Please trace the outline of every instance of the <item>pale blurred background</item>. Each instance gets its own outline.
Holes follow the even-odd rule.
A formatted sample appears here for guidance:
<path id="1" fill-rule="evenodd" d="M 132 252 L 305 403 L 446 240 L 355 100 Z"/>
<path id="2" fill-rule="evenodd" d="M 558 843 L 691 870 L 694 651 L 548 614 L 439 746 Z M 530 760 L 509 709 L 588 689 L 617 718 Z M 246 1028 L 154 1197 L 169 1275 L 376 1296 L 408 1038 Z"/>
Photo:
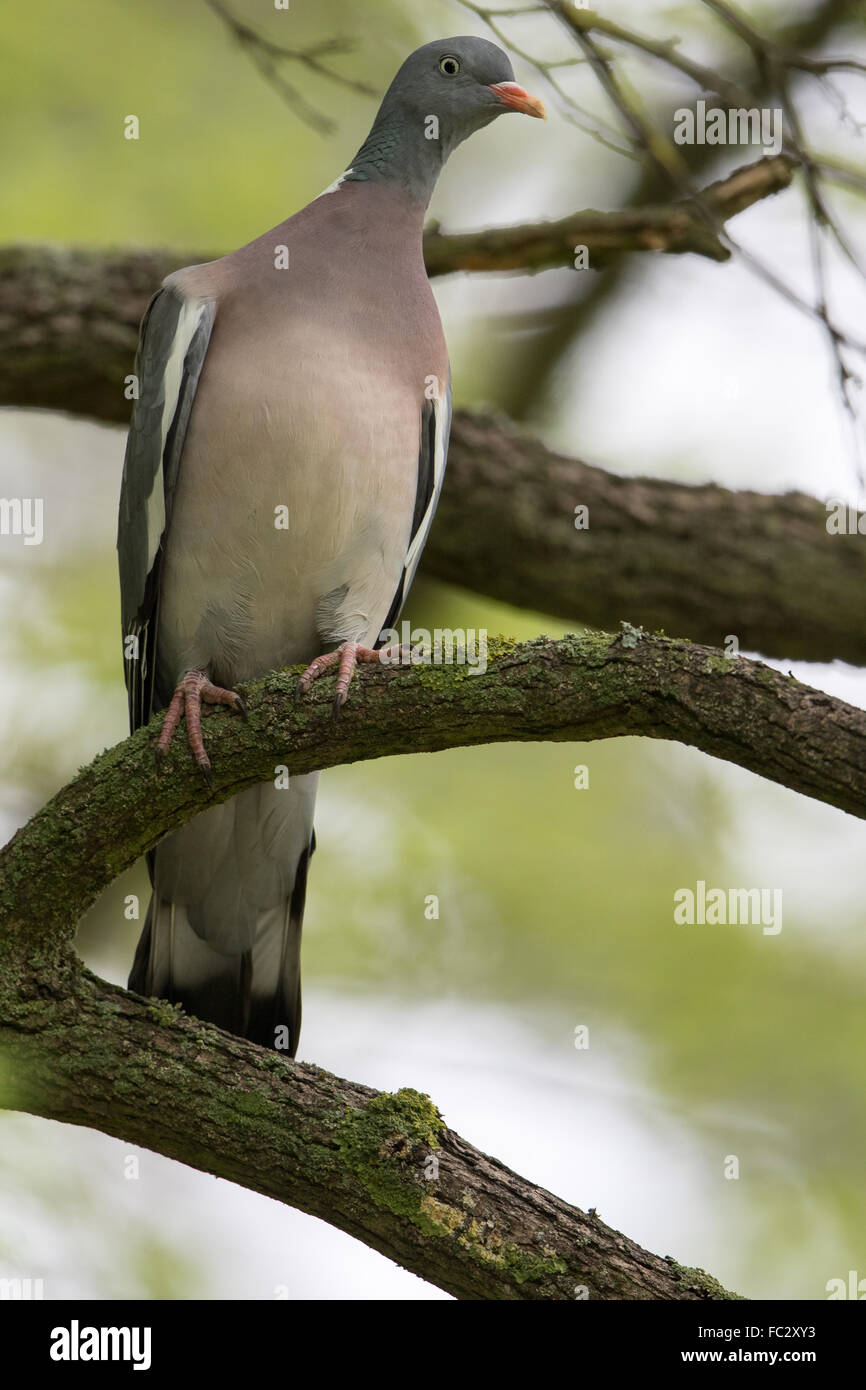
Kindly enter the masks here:
<path id="1" fill-rule="evenodd" d="M 751 1297 L 824 1298 L 827 1279 L 866 1272 L 866 1009 L 866 831 L 859 821 L 688 749 L 632 739 L 603 744 L 502 746 L 382 761 L 328 772 L 322 782 L 305 929 L 302 1058 L 374 1087 L 426 1090 L 465 1138 L 660 1254 L 699 1266 Z M 144 7 L 89 0 L 71 10 L 37 0 L 6 17 L 0 59 L 2 240 L 173 247 L 216 254 L 247 241 L 311 199 L 347 165 L 371 123 L 376 103 L 323 80 L 287 72 L 339 128 L 325 138 L 297 120 L 199 0 L 152 0 Z M 617 284 L 542 369 L 536 340 L 540 311 L 592 291 L 596 277 L 556 271 L 535 278 L 459 277 L 436 281 L 461 406 L 492 404 L 524 420 L 553 446 L 614 470 L 859 501 L 853 455 L 820 330 L 737 263 L 641 255 L 624 264 Z M 321 1222 L 103 1135 L 9 1113 L 0 1117 L 0 1275 L 43 1278 L 47 1297 L 432 1299 L 446 1296 Z M 49 413 L 0 410 L 0 494 L 45 498 L 45 543 L 0 539 L 4 623 L 0 635 L 0 827 L 4 840 L 86 761 L 126 735 L 114 545 L 124 432 Z M 541 77 L 515 58 L 518 80 L 549 102 L 549 125 L 508 118 L 476 137 L 453 157 L 430 209 L 448 231 L 619 206 L 640 171 L 572 126 Z M 294 0 L 288 13 L 256 0 L 230 0 L 235 12 L 287 45 L 347 34 L 358 48 L 333 64 L 383 90 L 407 51 L 434 37 L 487 30 L 460 5 Z M 672 893 L 696 882 L 783 889 L 784 929 L 674 927 Z M 731 231 L 805 294 L 811 285 L 803 196 L 792 190 L 732 221 Z M 427 626 L 483 627 L 523 638 L 566 626 L 427 581 L 414 590 L 406 615 Z M 124 919 L 124 895 L 148 893 L 142 867 L 112 885 L 81 926 L 84 959 L 105 978 L 124 983 L 141 923 Z M 641 2 L 610 7 L 611 16 L 717 64 L 742 54 L 698 5 Z M 797 89 L 816 144 L 864 163 L 862 144 L 805 83 Z M 866 704 L 866 676 L 849 667 L 773 663 L 860 706 Z M 835 262 L 829 279 L 840 321 L 862 328 L 866 296 L 854 273 Z M 532 15 L 510 31 L 534 54 L 569 52 L 551 19 Z M 646 96 L 684 104 L 695 90 L 630 62 L 625 68 Z M 568 85 L 593 112 L 610 115 L 586 65 L 568 70 Z M 847 193 L 833 201 L 854 242 L 864 248 L 863 204 Z M 746 5 L 753 21 L 770 25 L 806 6 Z M 862 33 L 839 30 L 828 50 L 866 55 Z M 866 117 L 863 77 L 840 80 L 853 112 Z M 701 182 L 759 153 L 722 150 Z M 121 138 L 126 114 L 140 116 L 140 141 Z M 590 1050 L 574 1049 L 575 1026 L 589 1026 Z M 428 894 L 439 895 L 439 921 L 424 919 Z M 574 789 L 576 765 L 589 766 L 590 788 Z M 124 1177 L 127 1154 L 139 1153 L 139 1178 Z M 740 1179 L 725 1180 L 726 1156 L 738 1156 Z"/>

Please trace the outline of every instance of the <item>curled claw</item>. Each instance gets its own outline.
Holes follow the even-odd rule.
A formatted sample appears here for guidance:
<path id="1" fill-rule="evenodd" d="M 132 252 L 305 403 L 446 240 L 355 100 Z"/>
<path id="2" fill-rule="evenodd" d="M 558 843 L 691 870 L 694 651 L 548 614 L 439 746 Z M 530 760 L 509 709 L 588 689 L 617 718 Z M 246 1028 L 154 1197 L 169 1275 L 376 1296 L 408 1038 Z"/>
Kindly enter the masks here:
<path id="1" fill-rule="evenodd" d="M 237 693 L 214 684 L 204 671 L 190 670 L 185 672 L 174 693 L 167 710 L 155 752 L 157 765 L 161 766 L 182 717 L 186 719 L 188 744 L 198 767 L 209 789 L 213 790 L 212 768 L 204 745 L 201 727 L 201 705 L 205 704 L 229 706 L 246 719 L 247 713 L 245 703 Z"/>
<path id="2" fill-rule="evenodd" d="M 298 680 L 296 690 L 299 695 L 307 692 L 314 681 L 333 666 L 338 666 L 335 700 L 333 707 L 333 715 L 336 720 L 347 699 L 349 688 L 358 662 L 382 662 L 384 658 L 403 652 L 403 648 L 370 649 L 355 642 L 346 641 L 332 651 L 320 655 L 307 667 Z"/>

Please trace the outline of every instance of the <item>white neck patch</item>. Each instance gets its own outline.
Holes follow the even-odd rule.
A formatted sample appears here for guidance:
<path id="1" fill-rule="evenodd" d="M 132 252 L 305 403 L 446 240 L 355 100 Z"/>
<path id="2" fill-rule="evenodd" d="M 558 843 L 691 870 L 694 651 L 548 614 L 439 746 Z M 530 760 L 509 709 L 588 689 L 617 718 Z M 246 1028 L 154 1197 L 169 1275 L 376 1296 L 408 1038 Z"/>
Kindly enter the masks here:
<path id="1" fill-rule="evenodd" d="M 334 192 L 338 190 L 347 177 L 353 173 L 353 169 L 349 168 L 343 173 L 330 185 L 320 193 L 317 197 L 321 197 Z"/>

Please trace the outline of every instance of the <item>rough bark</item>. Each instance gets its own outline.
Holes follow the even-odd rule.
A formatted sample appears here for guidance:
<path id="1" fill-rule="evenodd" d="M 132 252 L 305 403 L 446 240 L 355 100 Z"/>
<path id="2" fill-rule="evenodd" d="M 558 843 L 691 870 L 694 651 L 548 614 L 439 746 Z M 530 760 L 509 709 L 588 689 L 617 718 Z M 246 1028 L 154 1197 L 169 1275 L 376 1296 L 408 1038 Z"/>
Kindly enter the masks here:
<path id="1" fill-rule="evenodd" d="M 599 1221 L 528 1183 L 447 1129 L 431 1101 L 411 1090 L 382 1095 L 231 1037 L 160 1002 L 141 999 L 93 978 L 73 956 L 72 938 L 81 912 L 122 869 L 208 803 L 209 795 L 180 738 L 159 772 L 152 761 L 157 721 L 99 757 L 22 829 L 0 855 L 0 1103 L 122 1137 L 318 1215 L 460 1298 L 534 1299 L 595 1298 L 691 1299 L 732 1297 L 712 1278 L 650 1254 Z M 618 638 L 605 634 L 493 646 L 485 673 L 463 667 L 363 668 L 338 723 L 330 719 L 331 691 L 326 681 L 300 700 L 291 673 L 277 672 L 243 689 L 250 712 L 246 722 L 222 710 L 205 716 L 217 801 L 272 775 L 280 763 L 293 773 L 405 751 L 428 751 L 500 740 L 576 740 L 633 734 L 682 740 L 858 814 L 866 816 L 866 715 L 756 663 L 624 627 Z"/>
<path id="2" fill-rule="evenodd" d="M 98 758 L 19 832 L 0 854 L 0 1103 L 121 1136 L 320 1216 L 461 1298 L 730 1298 L 711 1278 L 649 1254 L 600 1222 L 521 1179 L 447 1129 L 428 1099 L 408 1090 L 385 1096 L 275 1055 L 96 980 L 74 959 L 72 941 L 78 917 L 108 883 L 165 834 L 192 817 L 210 798 L 180 738 L 160 771 L 151 758 L 159 719 Z M 332 696 L 327 681 L 299 700 L 291 674 L 278 672 L 243 689 L 250 716 L 206 715 L 206 738 L 214 750 L 214 797 L 219 801 L 287 766 L 292 773 L 391 754 L 506 740 L 603 738 L 626 733 L 680 739 L 860 815 L 866 815 L 866 715 L 755 662 L 728 659 L 710 649 L 643 634 L 627 625 L 621 634 L 496 644 L 486 671 L 471 675 L 467 667 L 364 668 L 338 723 L 328 717 Z"/>
<path id="3" fill-rule="evenodd" d="M 455 418 L 446 484 L 420 571 L 517 606 L 608 629 L 625 620 L 717 646 L 735 634 L 742 649 L 790 660 L 866 662 L 866 535 L 828 533 L 826 504 L 799 492 L 776 495 L 733 491 L 714 485 L 686 485 L 655 478 L 618 476 L 554 452 L 503 420 L 461 413 Z M 588 506 L 588 530 L 575 530 L 575 507 Z"/>
<path id="4" fill-rule="evenodd" d="M 649 1253 L 602 1222 L 521 1178 L 447 1128 L 430 1099 L 410 1089 L 381 1094 L 306 1064 L 295 1063 L 192 1019 L 165 1003 L 145 1000 L 97 980 L 68 957 L 42 958 L 35 976 L 32 958 L 0 950 L 3 978 L 0 994 L 0 1104 L 118 1136 L 322 1218 L 460 1299 L 714 1299 L 735 1297 L 705 1273 Z"/>
<path id="5" fill-rule="evenodd" d="M 296 696 L 293 673 L 277 672 L 239 689 L 249 707 L 249 719 L 205 711 L 202 727 L 213 754 L 214 800 L 221 801 L 256 783 L 272 779 L 278 764 L 295 774 L 393 754 L 425 752 L 503 741 L 586 741 L 630 734 L 683 742 L 857 816 L 866 817 L 866 713 L 752 660 L 728 657 L 707 647 L 646 634 L 626 624 L 618 637 L 603 633 L 527 642 L 490 641 L 487 670 L 473 674 L 467 665 L 369 666 L 356 673 L 349 701 L 336 722 L 331 718 L 331 681 L 319 681 L 307 697 Z M 16 834 L 0 855 L 0 928 L 45 944 L 71 934 L 80 915 L 120 872 L 209 803 L 209 794 L 181 737 L 176 737 L 165 765 L 158 770 L 152 755 L 161 719 L 157 715 L 151 725 L 98 757 Z"/>

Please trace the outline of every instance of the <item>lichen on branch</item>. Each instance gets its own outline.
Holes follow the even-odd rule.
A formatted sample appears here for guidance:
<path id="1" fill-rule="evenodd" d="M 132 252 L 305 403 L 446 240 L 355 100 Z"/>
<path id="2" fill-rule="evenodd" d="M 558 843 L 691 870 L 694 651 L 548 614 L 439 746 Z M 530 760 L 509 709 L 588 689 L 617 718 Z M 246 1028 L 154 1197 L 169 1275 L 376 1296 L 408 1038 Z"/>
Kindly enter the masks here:
<path id="1" fill-rule="evenodd" d="M 519 1177 L 451 1131 L 429 1099 L 407 1088 L 386 1096 L 231 1036 L 161 1001 L 147 1000 L 95 979 L 74 955 L 72 940 L 79 916 L 114 876 L 212 800 L 182 741 L 177 741 L 160 771 L 153 761 L 159 718 L 91 763 L 0 850 L 0 1105 L 100 1129 L 317 1215 L 458 1297 L 476 1299 L 697 1299 L 734 1297 L 709 1276 L 649 1253 L 600 1221 Z M 275 672 L 242 688 L 249 712 L 246 722 L 221 709 L 205 715 L 205 739 L 211 748 L 216 801 L 273 777 L 277 764 L 294 774 L 382 756 L 514 740 L 586 740 L 628 734 L 680 740 L 861 816 L 866 815 L 866 714 L 758 663 L 652 634 L 626 624 L 618 637 L 598 632 L 519 644 L 503 639 L 489 642 L 486 670 L 457 666 L 365 667 L 356 677 L 348 703 L 335 724 L 326 681 L 299 700 L 295 672 Z"/>

